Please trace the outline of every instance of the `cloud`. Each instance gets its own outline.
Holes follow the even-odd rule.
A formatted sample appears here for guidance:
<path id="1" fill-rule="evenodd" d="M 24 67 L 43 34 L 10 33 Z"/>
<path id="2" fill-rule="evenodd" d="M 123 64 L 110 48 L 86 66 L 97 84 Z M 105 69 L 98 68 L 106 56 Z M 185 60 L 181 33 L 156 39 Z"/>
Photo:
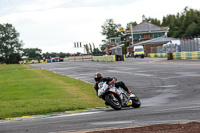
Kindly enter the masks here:
<path id="1" fill-rule="evenodd" d="M 180 1 L 168 0 L 164 5 L 162 0 L 139 0 L 132 2 L 132 0 L 128 0 L 123 2 L 120 0 L 64 0 L 38 0 L 34 1 L 29 1 L 25 3 L 19 4 L 11 10 L 5 15 L 0 17 L 0 23 L 11 23 L 16 29 L 20 34 L 20 39 L 24 41 L 26 48 L 41 48 L 45 52 L 68 52 L 72 53 L 81 50 L 73 48 L 73 42 L 82 42 L 89 43 L 94 42 L 97 47 L 105 37 L 101 35 L 101 25 L 108 19 L 113 18 L 115 23 L 120 24 L 125 27 L 127 23 L 135 21 L 139 24 L 142 20 L 142 15 L 144 15 L 148 18 L 149 17 L 156 18 L 162 21 L 162 17 L 168 14 L 175 14 L 183 11 L 184 7 L 188 6 L 192 8 L 198 9 L 199 0 L 193 0 L 189 1 L 185 0 Z M 6 12 L 4 9 L 4 13 Z"/>
<path id="2" fill-rule="evenodd" d="M 104 2 L 106 0 L 84 0 L 83 3 L 88 4 L 93 4 L 97 2 Z"/>
<path id="3" fill-rule="evenodd" d="M 61 50 L 61 52 L 71 52 L 79 50 L 77 49 L 72 49 L 73 42 L 82 42 L 82 41 L 90 43 L 93 42 L 98 46 L 102 39 L 100 33 L 102 21 L 99 21 L 97 14 L 101 13 L 101 9 L 93 8 L 66 8 L 68 9 L 63 8 L 59 9 L 52 9 L 40 11 L 28 12 L 19 13 L 11 14 L 1 18 L 2 21 L 12 23 L 17 30 L 20 34 L 20 38 L 25 42 L 25 47 L 33 47 L 44 48 L 42 52 L 50 52 L 57 51 Z M 79 15 L 81 11 L 82 15 Z"/>
<path id="4" fill-rule="evenodd" d="M 27 4 L 22 5 L 18 7 L 18 10 L 21 11 L 32 11 L 43 10 L 52 8 L 58 6 L 71 2 L 73 0 L 37 0 L 35 1 L 34 1 L 30 4 L 27 5 Z"/>

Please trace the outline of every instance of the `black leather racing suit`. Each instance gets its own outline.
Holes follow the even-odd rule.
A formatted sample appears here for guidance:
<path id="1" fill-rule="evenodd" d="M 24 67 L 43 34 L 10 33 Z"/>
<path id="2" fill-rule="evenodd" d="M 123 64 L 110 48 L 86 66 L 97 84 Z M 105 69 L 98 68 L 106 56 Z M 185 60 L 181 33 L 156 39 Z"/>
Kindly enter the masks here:
<path id="1" fill-rule="evenodd" d="M 117 88 L 120 87 L 124 89 L 125 91 L 129 92 L 129 90 L 125 85 L 123 81 L 119 81 L 115 83 L 115 87 Z M 104 79 L 103 77 L 103 82 L 107 82 L 108 83 L 112 81 L 113 80 L 115 79 L 110 77 L 105 77 Z M 95 83 L 94 87 L 96 91 L 96 94 L 98 94 L 98 90 L 99 88 L 97 83 Z"/>

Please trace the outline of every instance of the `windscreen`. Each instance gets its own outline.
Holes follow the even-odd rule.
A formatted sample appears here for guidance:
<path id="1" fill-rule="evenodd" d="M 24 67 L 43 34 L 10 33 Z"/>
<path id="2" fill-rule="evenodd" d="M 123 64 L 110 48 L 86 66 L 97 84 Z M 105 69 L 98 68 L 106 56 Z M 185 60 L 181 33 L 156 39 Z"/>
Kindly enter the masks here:
<path id="1" fill-rule="evenodd" d="M 135 52 L 142 51 L 144 50 L 141 48 L 138 49 L 135 49 Z"/>

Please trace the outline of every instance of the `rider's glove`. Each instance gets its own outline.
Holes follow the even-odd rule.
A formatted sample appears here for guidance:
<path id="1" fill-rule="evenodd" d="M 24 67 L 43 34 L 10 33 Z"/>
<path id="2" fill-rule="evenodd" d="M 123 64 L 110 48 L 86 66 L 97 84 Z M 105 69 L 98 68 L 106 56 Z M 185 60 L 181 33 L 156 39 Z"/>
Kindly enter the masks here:
<path id="1" fill-rule="evenodd" d="M 116 80 L 114 79 L 108 83 L 110 84 L 110 85 L 116 82 Z"/>

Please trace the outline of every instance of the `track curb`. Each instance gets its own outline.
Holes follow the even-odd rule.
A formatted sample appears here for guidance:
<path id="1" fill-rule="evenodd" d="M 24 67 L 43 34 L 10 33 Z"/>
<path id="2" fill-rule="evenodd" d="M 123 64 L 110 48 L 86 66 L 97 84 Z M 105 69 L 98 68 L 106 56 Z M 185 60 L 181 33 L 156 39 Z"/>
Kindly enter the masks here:
<path id="1" fill-rule="evenodd" d="M 97 107 L 93 108 L 88 108 L 80 110 L 76 110 L 61 112 L 55 112 L 44 114 L 32 115 L 17 117 L 13 117 L 5 118 L 4 120 L 0 120 L 0 123 L 3 123 L 15 121 L 22 121 L 36 119 L 40 119 L 53 117 L 65 115 L 69 114 L 78 113 L 92 111 L 107 109 L 109 107 Z"/>

